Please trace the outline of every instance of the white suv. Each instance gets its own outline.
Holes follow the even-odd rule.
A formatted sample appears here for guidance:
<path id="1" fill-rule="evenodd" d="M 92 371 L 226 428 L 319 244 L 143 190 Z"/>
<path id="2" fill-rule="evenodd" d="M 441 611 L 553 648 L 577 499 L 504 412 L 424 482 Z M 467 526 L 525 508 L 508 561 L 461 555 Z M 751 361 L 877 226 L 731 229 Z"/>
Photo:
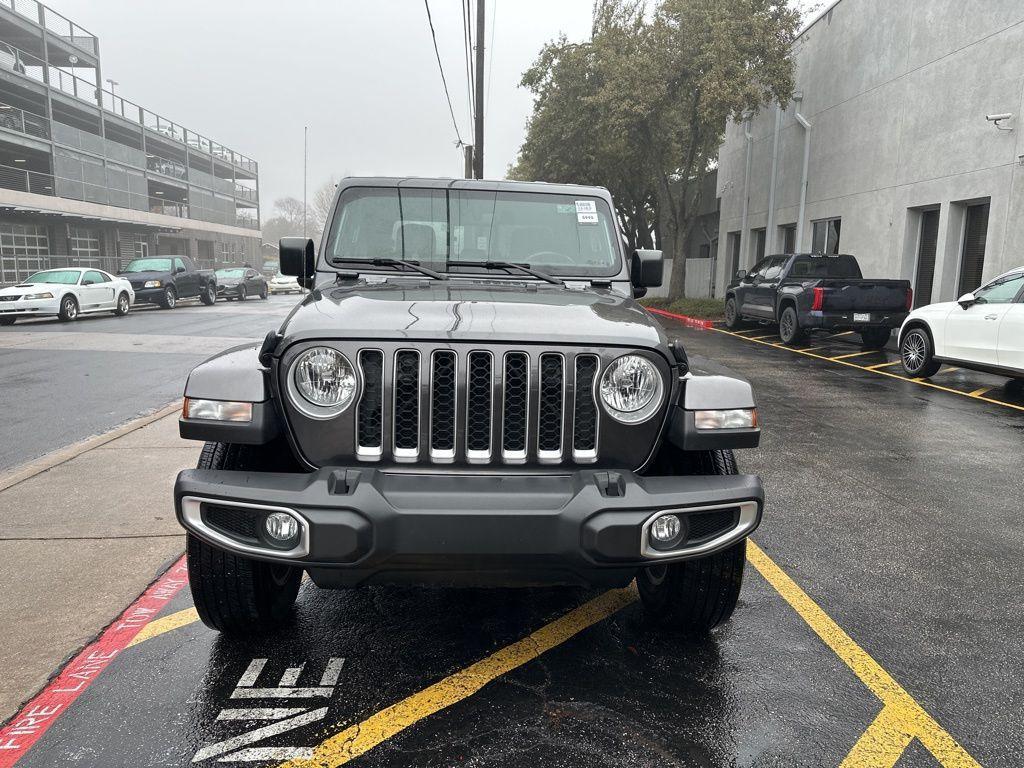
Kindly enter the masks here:
<path id="1" fill-rule="evenodd" d="M 935 374 L 943 363 L 1024 379 L 1024 267 L 1019 267 L 996 278 L 972 293 L 965 294 L 958 301 L 933 304 L 914 310 L 905 321 L 900 331 L 899 346 L 903 368 L 907 374 L 916 377 L 927 377 Z"/>

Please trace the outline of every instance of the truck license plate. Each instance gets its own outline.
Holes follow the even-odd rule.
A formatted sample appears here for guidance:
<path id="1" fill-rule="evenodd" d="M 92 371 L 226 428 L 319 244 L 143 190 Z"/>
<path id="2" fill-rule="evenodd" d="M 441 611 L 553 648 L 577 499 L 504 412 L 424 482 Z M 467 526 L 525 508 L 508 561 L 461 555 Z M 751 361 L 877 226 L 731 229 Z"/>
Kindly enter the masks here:
<path id="1" fill-rule="evenodd" d="M 870 313 L 854 313 L 853 318 L 854 322 L 871 322 L 871 317 Z"/>

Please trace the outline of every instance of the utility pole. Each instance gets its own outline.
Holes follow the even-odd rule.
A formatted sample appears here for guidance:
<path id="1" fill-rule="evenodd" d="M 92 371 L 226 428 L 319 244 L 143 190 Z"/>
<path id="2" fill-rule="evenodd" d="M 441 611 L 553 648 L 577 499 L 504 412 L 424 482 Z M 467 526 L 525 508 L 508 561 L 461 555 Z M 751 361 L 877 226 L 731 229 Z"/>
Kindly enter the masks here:
<path id="1" fill-rule="evenodd" d="M 304 152 L 303 175 L 303 238 L 307 237 L 307 180 L 308 158 L 308 126 L 304 126 Z"/>
<path id="2" fill-rule="evenodd" d="M 473 146 L 465 143 L 463 146 L 465 162 L 464 169 L 464 177 L 468 179 L 474 178 L 474 163 Z"/>
<path id="3" fill-rule="evenodd" d="M 473 163 L 474 171 L 476 179 L 483 179 L 484 172 L 484 80 L 485 0 L 477 0 L 476 38 L 475 117 L 475 134 L 473 152 Z"/>

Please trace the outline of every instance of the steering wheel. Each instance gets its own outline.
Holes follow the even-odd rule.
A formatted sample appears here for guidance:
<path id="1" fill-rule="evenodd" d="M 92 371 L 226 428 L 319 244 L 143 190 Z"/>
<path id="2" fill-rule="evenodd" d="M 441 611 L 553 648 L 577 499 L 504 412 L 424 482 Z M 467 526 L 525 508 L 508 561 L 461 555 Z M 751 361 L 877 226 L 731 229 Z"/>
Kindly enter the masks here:
<path id="1" fill-rule="evenodd" d="M 531 254 L 526 258 L 526 262 L 532 264 L 535 258 L 545 256 L 553 256 L 559 259 L 564 259 L 568 261 L 569 265 L 578 266 L 579 262 L 575 260 L 572 256 L 558 252 L 550 251 L 539 251 Z M 559 266 L 558 264 L 548 266 Z"/>

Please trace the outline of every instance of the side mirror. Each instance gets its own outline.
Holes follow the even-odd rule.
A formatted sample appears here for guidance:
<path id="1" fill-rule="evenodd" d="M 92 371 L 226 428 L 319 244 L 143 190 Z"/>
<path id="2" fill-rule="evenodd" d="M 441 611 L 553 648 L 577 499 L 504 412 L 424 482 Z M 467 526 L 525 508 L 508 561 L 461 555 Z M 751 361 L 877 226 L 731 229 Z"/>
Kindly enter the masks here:
<path id="1" fill-rule="evenodd" d="M 300 285 L 305 288 L 312 288 L 315 274 L 315 247 L 312 239 L 297 237 L 284 237 L 279 242 L 279 254 L 280 272 L 285 275 L 296 277 Z"/>
<path id="2" fill-rule="evenodd" d="M 636 289 L 645 289 L 651 287 L 660 287 L 663 283 L 664 267 L 663 252 L 658 250 L 637 249 L 633 254 L 631 262 L 631 282 Z"/>
<path id="3" fill-rule="evenodd" d="M 738 281 L 742 281 L 747 275 L 747 271 L 743 269 L 738 269 L 735 276 Z"/>
<path id="4" fill-rule="evenodd" d="M 977 303 L 978 301 L 973 292 L 968 292 L 970 293 L 965 294 L 958 299 L 958 302 L 963 309 L 967 309 Z"/>
<path id="5" fill-rule="evenodd" d="M 186 272 L 186 268 L 182 266 L 180 266 L 176 268 L 175 267 L 174 274 L 180 274 Z"/>

